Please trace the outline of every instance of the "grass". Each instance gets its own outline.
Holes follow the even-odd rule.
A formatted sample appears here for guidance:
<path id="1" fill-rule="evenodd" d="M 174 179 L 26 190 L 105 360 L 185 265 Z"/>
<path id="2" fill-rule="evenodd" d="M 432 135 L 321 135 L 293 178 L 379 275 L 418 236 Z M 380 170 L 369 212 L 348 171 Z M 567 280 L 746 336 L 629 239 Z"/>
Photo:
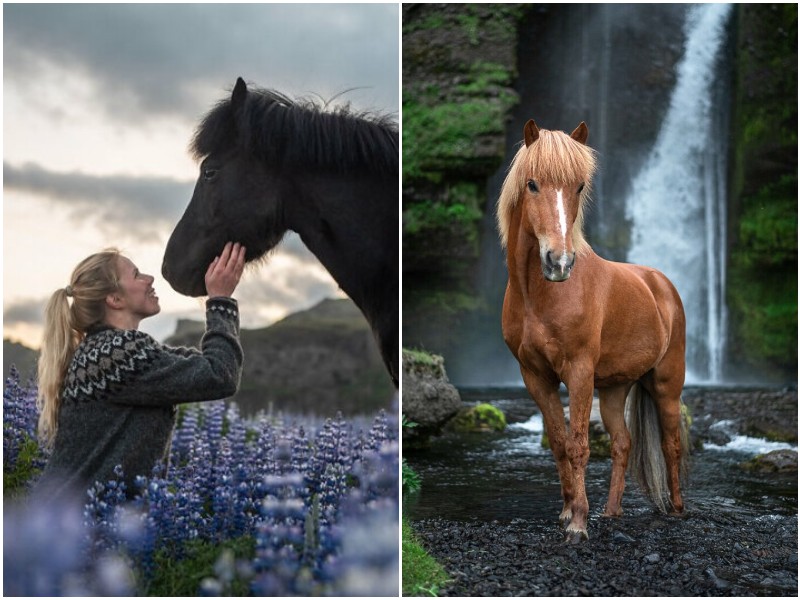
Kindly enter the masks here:
<path id="1" fill-rule="evenodd" d="M 246 536 L 236 539 L 230 539 L 217 543 L 201 540 L 196 540 L 186 543 L 183 549 L 183 555 L 181 559 L 172 558 L 169 552 L 163 551 L 157 553 L 153 579 L 146 586 L 146 595 L 163 597 L 196 596 L 205 578 L 215 578 L 225 579 L 221 571 L 231 571 L 223 589 L 216 590 L 219 595 L 248 596 L 250 591 L 248 582 L 234 575 L 233 561 L 240 559 L 251 560 L 255 553 L 255 539 Z M 230 563 L 227 569 L 222 565 L 221 555 L 227 557 Z"/>
<path id="2" fill-rule="evenodd" d="M 403 596 L 424 596 L 433 597 L 438 596 L 439 588 L 450 580 L 444 569 L 430 556 L 416 539 L 405 516 L 402 521 L 402 572 L 403 576 L 402 589 Z"/>

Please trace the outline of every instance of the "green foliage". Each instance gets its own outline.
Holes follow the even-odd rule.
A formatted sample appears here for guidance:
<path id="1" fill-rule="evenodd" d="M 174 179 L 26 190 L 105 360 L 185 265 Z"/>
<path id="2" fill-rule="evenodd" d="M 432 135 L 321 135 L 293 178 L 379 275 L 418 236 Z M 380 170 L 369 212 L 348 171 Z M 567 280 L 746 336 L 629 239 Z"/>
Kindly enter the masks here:
<path id="1" fill-rule="evenodd" d="M 789 174 L 781 177 L 778 181 L 769 183 L 760 188 L 754 196 L 745 200 L 748 207 L 739 222 L 739 235 L 740 257 L 742 266 L 749 267 L 757 266 L 762 267 L 777 265 L 797 259 L 797 174 Z"/>
<path id="2" fill-rule="evenodd" d="M 205 578 L 220 578 L 219 572 L 223 567 L 222 561 L 230 560 L 231 555 L 234 560 L 241 559 L 251 560 L 255 555 L 255 540 L 249 536 L 217 543 L 204 540 L 195 540 L 185 544 L 182 558 L 176 559 L 166 550 L 162 550 L 157 553 L 153 579 L 147 583 L 143 595 L 164 597 L 185 596 L 196 596 Z M 221 595 L 244 596 L 249 595 L 249 584 L 243 579 L 235 575 Z"/>
<path id="3" fill-rule="evenodd" d="M 404 495 L 408 493 L 416 493 L 421 487 L 421 478 L 407 463 L 405 457 L 402 460 L 402 490 Z M 419 425 L 415 422 L 411 421 L 410 422 L 404 414 L 402 416 L 402 427 L 410 429 L 416 428 Z M 432 357 L 428 354 L 421 352 L 417 352 L 425 361 Z M 403 350 L 404 353 L 412 351 Z"/>
<path id="4" fill-rule="evenodd" d="M 443 568 L 430 556 L 416 539 L 407 520 L 402 518 L 402 596 L 437 596 L 439 588 L 449 581 L 449 577 Z"/>
<path id="5" fill-rule="evenodd" d="M 3 491 L 4 495 L 7 499 L 21 494 L 25 492 L 27 482 L 33 479 L 41 471 L 34 465 L 42 458 L 37 441 L 27 436 L 19 449 L 19 453 L 15 465 L 7 464 L 4 459 L 3 486 Z"/>
<path id="6" fill-rule="evenodd" d="M 402 490 L 404 495 L 414 493 L 420 490 L 422 485 L 421 478 L 407 463 L 406 459 L 402 458 Z"/>

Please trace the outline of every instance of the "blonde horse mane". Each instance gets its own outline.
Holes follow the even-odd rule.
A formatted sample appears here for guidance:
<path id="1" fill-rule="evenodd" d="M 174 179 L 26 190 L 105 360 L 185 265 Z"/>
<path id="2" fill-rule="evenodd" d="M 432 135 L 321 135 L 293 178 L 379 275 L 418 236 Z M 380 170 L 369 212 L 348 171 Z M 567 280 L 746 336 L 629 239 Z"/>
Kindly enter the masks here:
<path id="1" fill-rule="evenodd" d="M 512 161 L 502 187 L 497 204 L 497 223 L 503 248 L 507 247 L 510 223 L 513 211 L 529 178 L 541 184 L 564 186 L 581 182 L 585 184 L 582 192 L 577 216 L 573 228 L 573 243 L 576 253 L 583 254 L 591 249 L 584 236 L 583 227 L 584 207 L 588 201 L 591 188 L 591 180 L 596 169 L 596 152 L 591 148 L 576 141 L 563 132 L 541 129 L 537 140 L 528 146 L 522 145 Z"/>

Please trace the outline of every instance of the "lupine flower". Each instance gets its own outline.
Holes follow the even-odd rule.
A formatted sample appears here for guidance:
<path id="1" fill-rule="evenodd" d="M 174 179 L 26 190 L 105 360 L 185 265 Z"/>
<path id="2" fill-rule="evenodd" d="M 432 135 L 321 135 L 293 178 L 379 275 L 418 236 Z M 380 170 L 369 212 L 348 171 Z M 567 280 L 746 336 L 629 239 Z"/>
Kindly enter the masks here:
<path id="1" fill-rule="evenodd" d="M 195 592 L 205 595 L 231 594 L 234 580 L 248 582 L 253 595 L 397 595 L 399 467 L 397 421 L 382 412 L 370 423 L 338 417 L 320 422 L 306 417 L 288 423 L 276 418 L 245 419 L 235 406 L 220 401 L 182 407 L 173 439 L 168 471 L 159 464 L 150 476 L 137 478 L 133 491 L 125 489 L 120 471 L 115 480 L 95 483 L 70 511 L 32 498 L 5 510 L 5 593 L 16 595 L 133 595 L 155 575 L 160 560 L 180 561 L 185 555 L 187 542 L 204 540 L 215 545 L 243 538 L 254 539 L 255 549 L 251 556 L 235 558 L 229 550 L 221 550 L 212 572 Z M 4 389 L 4 472 L 17 468 L 25 443 L 36 442 L 35 386 L 20 386 L 18 373 L 12 372 Z"/>

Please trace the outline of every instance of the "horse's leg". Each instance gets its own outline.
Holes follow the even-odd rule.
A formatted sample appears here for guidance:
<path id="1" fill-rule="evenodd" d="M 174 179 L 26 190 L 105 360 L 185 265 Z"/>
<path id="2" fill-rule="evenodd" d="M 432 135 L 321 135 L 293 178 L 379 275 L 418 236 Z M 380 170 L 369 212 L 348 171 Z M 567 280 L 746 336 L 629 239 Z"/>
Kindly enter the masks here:
<path id="1" fill-rule="evenodd" d="M 611 517 L 617 517 L 622 515 L 621 503 L 625 485 L 625 475 L 631 443 L 630 435 L 626 425 L 624 415 L 626 399 L 630 386 L 626 385 L 613 387 L 599 390 L 600 406 L 601 417 L 605 428 L 611 439 L 611 446 L 612 468 L 608 501 L 605 508 L 604 516 Z"/>
<path id="2" fill-rule="evenodd" d="M 572 502 L 572 518 L 566 529 L 566 538 L 569 543 L 578 543 L 588 538 L 587 525 L 589 507 L 585 489 L 585 472 L 588 462 L 590 453 L 588 439 L 589 420 L 593 397 L 593 377 L 584 376 L 575 378 L 567 383 L 570 394 L 570 433 L 567 439 L 567 455 L 572 468 L 572 483 L 574 491 L 574 496 Z"/>
<path id="3" fill-rule="evenodd" d="M 683 502 L 680 489 L 681 465 L 688 451 L 685 440 L 681 434 L 681 396 L 684 378 L 684 369 L 683 356 L 670 357 L 669 353 L 654 370 L 652 374 L 652 394 L 657 407 L 662 435 L 662 450 L 666 464 L 668 484 L 670 492 L 672 509 L 670 514 L 680 514 L 683 510 Z"/>
<path id="4" fill-rule="evenodd" d="M 563 508 L 559 518 L 563 527 L 570 522 L 572 515 L 571 508 L 574 495 L 572 480 L 572 470 L 566 451 L 566 428 L 564 416 L 564 410 L 558 392 L 558 387 L 549 382 L 543 380 L 522 367 L 521 372 L 526 387 L 542 413 L 545 428 L 556 464 L 559 476 L 563 501 Z"/>

